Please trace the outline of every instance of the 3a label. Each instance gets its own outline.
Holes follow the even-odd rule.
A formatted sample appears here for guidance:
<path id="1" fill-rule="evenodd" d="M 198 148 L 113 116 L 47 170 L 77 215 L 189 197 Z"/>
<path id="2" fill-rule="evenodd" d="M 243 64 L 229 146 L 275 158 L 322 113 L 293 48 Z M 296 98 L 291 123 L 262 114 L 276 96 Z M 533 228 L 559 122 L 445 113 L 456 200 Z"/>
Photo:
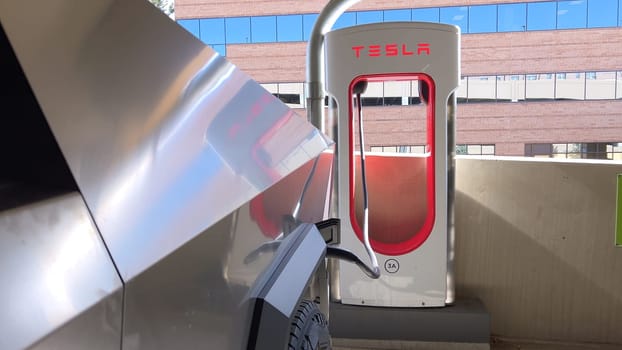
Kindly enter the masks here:
<path id="1" fill-rule="evenodd" d="M 384 266 L 385 270 L 389 273 L 395 273 L 399 271 L 399 262 L 395 259 L 389 259 L 385 261 Z"/>

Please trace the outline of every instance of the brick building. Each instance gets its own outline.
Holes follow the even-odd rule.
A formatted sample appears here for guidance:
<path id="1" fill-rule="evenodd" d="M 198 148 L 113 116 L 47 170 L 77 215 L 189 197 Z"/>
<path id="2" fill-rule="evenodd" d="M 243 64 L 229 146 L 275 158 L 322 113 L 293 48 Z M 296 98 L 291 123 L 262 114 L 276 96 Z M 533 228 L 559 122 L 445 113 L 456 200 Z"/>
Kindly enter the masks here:
<path id="1" fill-rule="evenodd" d="M 523 1 L 499 0 L 391 0 L 361 1 L 340 17 L 334 28 L 374 22 L 421 20 L 459 25 L 462 32 L 462 48 L 461 85 L 458 91 L 457 135 L 458 153 L 575 158 L 622 159 L 622 0 Z M 318 13 L 327 1 L 245 0 L 176 0 L 176 20 L 193 34 L 218 51 L 284 101 L 304 114 L 305 97 L 304 92 L 306 42 Z M 388 122 L 392 117 L 408 112 L 408 102 L 386 83 L 373 89 L 374 107 L 366 108 L 367 146 L 373 151 L 411 152 L 419 144 L 405 132 L 399 132 L 399 124 Z"/>

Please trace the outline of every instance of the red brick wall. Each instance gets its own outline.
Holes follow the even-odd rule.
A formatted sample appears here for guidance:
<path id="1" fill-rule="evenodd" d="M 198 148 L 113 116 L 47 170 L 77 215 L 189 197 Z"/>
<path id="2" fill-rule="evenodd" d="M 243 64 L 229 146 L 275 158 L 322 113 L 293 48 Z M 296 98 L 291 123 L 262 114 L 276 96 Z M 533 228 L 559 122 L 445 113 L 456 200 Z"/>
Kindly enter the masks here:
<path id="1" fill-rule="evenodd" d="M 496 155 L 517 156 L 524 156 L 524 143 L 613 142 L 622 140 L 622 101 L 570 101 L 553 102 L 483 103 L 459 104 L 457 109 L 456 130 L 456 144 L 496 144 Z M 409 123 L 404 121 L 404 116 L 408 114 L 409 106 L 393 106 L 389 107 L 369 107 L 365 109 L 366 146 L 424 144 L 424 138 L 412 132 L 416 127 L 415 122 Z M 298 110 L 299 115 L 306 115 L 304 110 Z"/>
<path id="2" fill-rule="evenodd" d="M 307 0 L 303 1 L 281 0 L 187 0 L 175 0 L 175 10 L 177 19 L 188 18 L 223 17 L 263 15 L 309 13 L 318 13 L 328 1 L 324 0 Z M 353 10 L 366 10 L 435 7 L 470 5 L 498 3 L 507 3 L 507 0 L 405 0 L 388 1 L 384 0 L 365 0 L 350 9 Z"/>
<path id="3" fill-rule="evenodd" d="M 462 75 L 476 75 L 576 71 L 605 70 L 622 70 L 622 28 L 608 28 L 602 29 L 545 31 L 541 32 L 478 34 L 462 35 L 461 66 Z M 227 56 L 231 61 L 259 82 L 304 82 L 306 42 L 290 43 L 249 44 L 227 45 Z"/>
<path id="4" fill-rule="evenodd" d="M 622 141 L 622 101 L 555 101 L 541 102 L 463 104 L 458 107 L 457 143 L 477 144 L 495 143 L 497 155 L 523 155 L 525 143 Z M 462 36 L 461 65 L 462 75 L 479 75 L 622 70 L 622 28 L 520 32 L 480 34 L 467 34 Z M 259 82 L 267 83 L 286 82 L 304 82 L 305 76 L 306 42 L 291 43 L 245 44 L 227 46 L 227 58 Z M 257 1 L 252 0 L 218 1 L 176 0 L 176 18 L 208 17 L 318 12 L 327 1 L 287 1 L 283 0 Z M 370 133 L 367 137 L 367 145 L 389 145 L 422 143 L 412 139 L 412 132 L 395 129 L 395 123 L 379 120 L 380 116 L 403 113 L 400 106 L 367 108 L 366 113 L 371 120 L 366 124 Z M 457 1 L 443 0 L 399 0 L 388 2 L 381 0 L 363 1 L 353 9 L 370 9 L 465 5 L 501 2 L 506 0 Z"/>

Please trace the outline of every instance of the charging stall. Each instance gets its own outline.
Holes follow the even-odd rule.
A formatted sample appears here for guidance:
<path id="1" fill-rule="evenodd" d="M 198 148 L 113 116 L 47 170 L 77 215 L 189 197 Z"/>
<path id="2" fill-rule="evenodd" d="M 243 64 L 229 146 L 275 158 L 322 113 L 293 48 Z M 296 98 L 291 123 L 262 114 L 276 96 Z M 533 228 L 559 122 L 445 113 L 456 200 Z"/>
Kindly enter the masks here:
<path id="1" fill-rule="evenodd" d="M 336 123 L 337 160 L 336 191 L 338 195 L 338 215 L 341 219 L 340 247 L 351 251 L 358 256 L 365 256 L 364 238 L 367 233 L 372 250 L 376 251 L 382 274 L 379 279 L 372 279 L 364 275 L 356 265 L 341 261 L 333 268 L 331 282 L 333 299 L 345 304 L 399 307 L 433 307 L 444 306 L 453 301 L 453 205 L 455 140 L 454 133 L 455 92 L 459 82 L 460 33 L 456 26 L 414 22 L 396 22 L 363 25 L 327 32 L 325 38 L 326 93 L 331 101 L 332 120 Z M 373 145 L 373 132 L 390 132 L 396 134 L 396 145 Z M 391 105 L 387 114 L 365 120 L 366 112 L 374 112 L 370 105 Z"/>

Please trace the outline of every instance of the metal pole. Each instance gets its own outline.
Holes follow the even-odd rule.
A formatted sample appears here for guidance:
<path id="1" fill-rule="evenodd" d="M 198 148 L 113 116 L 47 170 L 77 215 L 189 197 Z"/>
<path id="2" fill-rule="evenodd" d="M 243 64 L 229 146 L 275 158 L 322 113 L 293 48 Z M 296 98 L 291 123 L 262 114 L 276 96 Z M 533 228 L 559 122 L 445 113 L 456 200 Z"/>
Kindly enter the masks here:
<path id="1" fill-rule="evenodd" d="M 341 14 L 361 0 L 332 0 L 322 9 L 312 30 L 307 48 L 306 65 L 306 84 L 307 108 L 308 118 L 311 123 L 322 132 L 325 132 L 324 117 L 324 75 L 323 54 L 324 36 L 332 27 Z"/>

